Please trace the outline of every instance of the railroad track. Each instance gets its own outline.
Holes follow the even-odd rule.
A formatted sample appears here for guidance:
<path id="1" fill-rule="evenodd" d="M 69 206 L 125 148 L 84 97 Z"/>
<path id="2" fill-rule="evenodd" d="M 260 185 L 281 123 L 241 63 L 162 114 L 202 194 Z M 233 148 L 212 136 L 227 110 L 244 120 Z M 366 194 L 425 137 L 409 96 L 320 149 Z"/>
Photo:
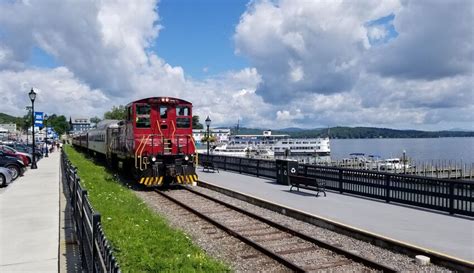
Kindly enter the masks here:
<path id="1" fill-rule="evenodd" d="M 182 190 L 165 191 L 155 190 L 159 194 L 236 238 L 259 251 L 260 255 L 265 255 L 295 272 L 326 271 L 372 271 L 397 272 L 394 269 L 309 236 L 287 227 L 229 204 L 186 187 L 182 187 Z"/>

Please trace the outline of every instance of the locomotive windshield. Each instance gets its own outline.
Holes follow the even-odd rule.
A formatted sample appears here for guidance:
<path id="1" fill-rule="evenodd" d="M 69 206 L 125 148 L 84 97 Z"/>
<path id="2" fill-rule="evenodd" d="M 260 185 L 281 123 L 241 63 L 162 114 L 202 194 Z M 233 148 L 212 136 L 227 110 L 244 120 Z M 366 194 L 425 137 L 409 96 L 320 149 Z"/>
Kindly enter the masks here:
<path id="1" fill-rule="evenodd" d="M 151 109 L 150 105 L 146 104 L 137 104 L 136 107 L 136 127 L 139 128 L 150 128 L 150 115 Z"/>
<path id="2" fill-rule="evenodd" d="M 177 109 L 176 110 L 177 116 L 189 116 L 189 107 L 185 106 L 179 106 L 175 108 Z"/>
<path id="3" fill-rule="evenodd" d="M 160 118 L 162 119 L 166 119 L 167 117 L 168 107 L 163 105 L 161 106 L 160 107 Z"/>

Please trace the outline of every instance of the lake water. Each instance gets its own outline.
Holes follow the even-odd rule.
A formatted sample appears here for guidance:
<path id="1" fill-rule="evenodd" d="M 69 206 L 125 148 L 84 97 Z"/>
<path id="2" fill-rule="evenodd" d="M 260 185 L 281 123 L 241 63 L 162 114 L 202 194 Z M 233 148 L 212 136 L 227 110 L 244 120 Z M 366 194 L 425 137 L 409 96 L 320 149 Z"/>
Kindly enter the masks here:
<path id="1" fill-rule="evenodd" d="M 377 155 L 383 158 L 389 158 L 396 157 L 401 158 L 404 150 L 406 151 L 406 156 L 416 161 L 453 161 L 466 163 L 470 164 L 474 163 L 474 138 L 469 137 L 461 138 L 423 138 L 383 139 L 330 139 L 331 151 L 331 160 L 340 160 L 344 158 L 350 158 L 349 153 L 364 153 L 367 155 Z"/>

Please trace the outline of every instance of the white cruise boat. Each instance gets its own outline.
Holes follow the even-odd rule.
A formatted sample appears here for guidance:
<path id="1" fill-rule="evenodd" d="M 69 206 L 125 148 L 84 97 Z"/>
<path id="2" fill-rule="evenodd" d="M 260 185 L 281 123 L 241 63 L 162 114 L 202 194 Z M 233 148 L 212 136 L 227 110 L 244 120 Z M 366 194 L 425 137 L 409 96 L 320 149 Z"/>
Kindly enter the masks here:
<path id="1" fill-rule="evenodd" d="M 314 155 L 325 156 L 330 154 L 330 143 L 329 138 L 316 138 L 294 139 L 289 138 L 278 140 L 273 146 L 273 150 L 276 155 Z"/>
<path id="2" fill-rule="evenodd" d="M 251 146 L 234 145 L 228 144 L 223 144 L 212 149 L 212 154 L 215 155 L 233 156 L 238 157 L 258 158 L 265 159 L 274 159 L 274 152 L 267 147 Z"/>
<path id="3" fill-rule="evenodd" d="M 264 131 L 262 135 L 231 135 L 227 144 L 222 145 L 214 149 L 214 154 L 217 154 L 233 156 L 247 156 L 254 154 L 266 157 L 272 157 L 275 155 L 310 156 L 326 156 L 330 154 L 330 149 L 329 138 L 306 138 L 296 139 L 292 138 L 288 135 L 273 135 L 269 129 L 268 131 Z"/>

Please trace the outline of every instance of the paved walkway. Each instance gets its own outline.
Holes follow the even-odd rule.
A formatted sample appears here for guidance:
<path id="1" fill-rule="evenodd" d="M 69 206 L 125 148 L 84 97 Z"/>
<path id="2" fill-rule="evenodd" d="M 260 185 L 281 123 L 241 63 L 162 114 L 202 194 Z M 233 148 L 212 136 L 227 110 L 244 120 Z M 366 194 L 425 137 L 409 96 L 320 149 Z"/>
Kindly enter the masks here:
<path id="1" fill-rule="evenodd" d="M 48 158 L 43 158 L 37 163 L 38 169 L 31 170 L 29 167 L 24 176 L 19 178 L 0 191 L 0 272 L 58 272 L 58 252 L 60 229 L 59 219 L 60 215 L 60 152 L 52 152 Z"/>
<path id="2" fill-rule="evenodd" d="M 221 171 L 218 173 L 205 173 L 199 168 L 198 173 L 200 180 L 230 189 L 262 199 L 278 203 L 282 205 L 314 215 L 325 218 L 367 231 L 420 247 L 430 249 L 443 254 L 474 262 L 474 220 L 398 205 L 385 203 L 347 195 L 343 195 L 333 192 L 327 192 L 327 197 L 315 197 L 315 192 L 302 189 L 298 192 L 289 192 L 289 186 L 276 184 L 273 179 L 264 179 L 232 172 Z"/>

